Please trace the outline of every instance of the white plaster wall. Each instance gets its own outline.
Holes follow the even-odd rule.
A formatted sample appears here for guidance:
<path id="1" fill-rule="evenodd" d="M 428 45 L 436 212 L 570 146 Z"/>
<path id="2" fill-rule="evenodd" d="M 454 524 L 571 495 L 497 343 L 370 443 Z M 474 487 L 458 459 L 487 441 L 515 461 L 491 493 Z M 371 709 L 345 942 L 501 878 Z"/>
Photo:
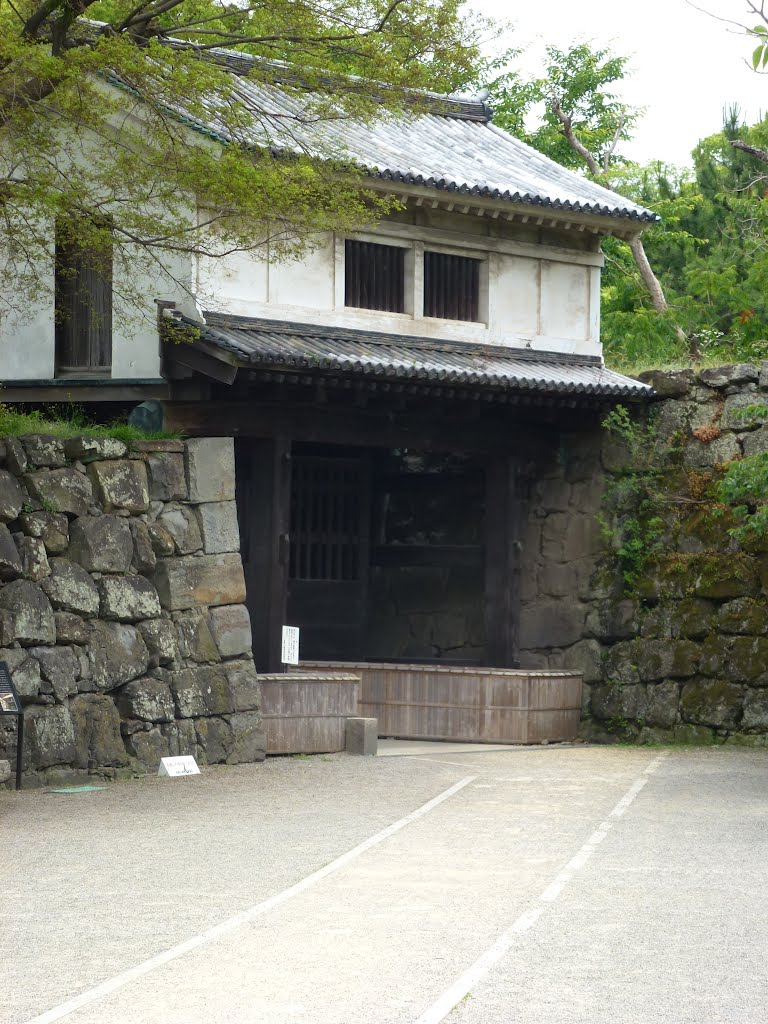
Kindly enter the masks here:
<path id="1" fill-rule="evenodd" d="M 589 291 L 589 268 L 544 260 L 541 264 L 541 298 L 540 335 L 557 343 L 557 351 L 582 351 L 584 343 L 589 341 L 590 322 Z"/>
<path id="2" fill-rule="evenodd" d="M 47 380 L 54 376 L 53 276 L 52 272 L 33 300 L 28 301 L 26 308 L 22 314 L 12 313 L 0 323 L 0 383 L 9 380 Z"/>
<path id="3" fill-rule="evenodd" d="M 485 268 L 480 278 L 487 281 L 482 324 L 424 318 L 418 298 L 413 304 L 415 312 L 401 314 L 345 308 L 344 303 L 343 268 L 343 239 L 327 234 L 316 247 L 297 260 L 271 261 L 265 247 L 263 259 L 250 255 L 229 256 L 216 260 L 200 259 L 198 269 L 201 308 L 237 315 L 351 328 L 395 334 L 599 356 L 599 268 L 603 258 L 599 254 L 582 249 L 570 252 L 561 247 L 461 233 L 466 217 L 453 214 L 452 229 L 422 227 L 393 219 L 358 237 L 384 242 L 403 241 L 416 256 L 409 263 L 419 281 L 420 253 L 430 247 L 482 258 Z"/>

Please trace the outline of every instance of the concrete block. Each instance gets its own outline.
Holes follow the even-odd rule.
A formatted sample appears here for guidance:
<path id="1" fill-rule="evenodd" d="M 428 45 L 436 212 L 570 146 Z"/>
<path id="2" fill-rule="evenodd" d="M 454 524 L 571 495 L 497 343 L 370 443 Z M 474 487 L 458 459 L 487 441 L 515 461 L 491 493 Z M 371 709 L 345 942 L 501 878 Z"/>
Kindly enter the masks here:
<path id="1" fill-rule="evenodd" d="M 378 733 L 378 720 L 374 718 L 347 718 L 346 723 L 345 745 L 347 753 L 366 756 L 373 756 L 377 755 Z"/>

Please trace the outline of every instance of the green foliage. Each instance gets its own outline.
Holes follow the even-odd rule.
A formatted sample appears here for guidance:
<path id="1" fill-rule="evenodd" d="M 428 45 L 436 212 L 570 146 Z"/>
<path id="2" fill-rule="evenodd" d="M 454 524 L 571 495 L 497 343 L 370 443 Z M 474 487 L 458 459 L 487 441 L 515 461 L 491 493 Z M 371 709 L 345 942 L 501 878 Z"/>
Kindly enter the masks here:
<path id="1" fill-rule="evenodd" d="M 662 221 L 645 229 L 642 240 L 649 260 L 663 288 L 669 308 L 664 312 L 656 311 L 626 242 L 609 238 L 602 242 L 606 260 L 602 281 L 602 337 L 607 363 L 620 370 L 687 364 L 697 354 L 712 363 L 757 359 L 768 357 L 768 193 L 765 187 L 764 166 L 757 157 L 732 146 L 737 139 L 762 151 L 768 147 L 768 117 L 751 126 L 745 125 L 737 108 L 726 109 L 721 130 L 701 141 L 692 154 L 692 168 L 682 170 L 656 160 L 644 167 L 623 158 L 620 144 L 630 138 L 640 112 L 625 105 L 616 94 L 627 71 L 627 58 L 614 55 L 607 49 L 578 44 L 565 51 L 549 46 L 544 76 L 529 81 L 513 71 L 496 80 L 492 89 L 497 122 L 565 166 L 587 173 L 584 160 L 568 142 L 551 100 L 554 96 L 568 116 L 575 136 L 594 158 L 596 173 L 589 176 L 658 213 Z M 761 68 L 768 43 L 768 24 L 754 30 L 761 49 Z"/>
<path id="2" fill-rule="evenodd" d="M 321 128 L 345 116 L 366 119 L 400 113 L 424 102 L 412 89 L 456 90 L 483 71 L 479 43 L 488 33 L 488 23 L 465 8 L 464 0 L 263 0 L 241 5 L 222 0 L 89 0 L 20 0 L 0 6 L 0 314 L 10 311 L 15 294 L 22 309 L 37 286 L 39 266 L 50 267 L 54 254 L 53 221 L 66 226 L 72 240 L 98 255 L 114 246 L 115 283 L 128 299 L 141 293 L 130 288 L 144 273 L 156 278 L 161 265 L 181 284 L 187 275 L 180 257 L 255 250 L 268 244 L 274 257 L 301 252 L 326 228 L 346 230 L 373 222 L 395 202 L 367 186 L 364 176 Z M 217 45 L 262 58 L 238 77 L 208 52 Z M 276 82 L 296 100 L 295 116 L 275 116 L 270 90 Z M 313 152 L 303 137 L 312 125 Z M 185 45 L 168 45 L 169 36 Z"/>
<path id="3" fill-rule="evenodd" d="M 604 538 L 613 552 L 617 569 L 622 579 L 626 594 L 634 593 L 651 560 L 658 554 L 666 526 L 663 513 L 665 502 L 659 486 L 660 467 L 663 454 L 660 450 L 654 426 L 638 422 L 626 408 L 619 405 L 604 418 L 601 425 L 623 450 L 623 469 L 609 480 L 604 497 L 604 512 L 601 518 Z"/>
<path id="4" fill-rule="evenodd" d="M 43 412 L 35 409 L 28 411 L 19 411 L 19 407 L 0 403 L 0 437 L 15 436 L 23 436 L 29 434 L 46 434 L 61 438 L 78 436 L 101 437 L 114 437 L 128 444 L 133 441 L 179 437 L 178 434 L 163 432 L 146 432 L 128 423 L 117 421 L 103 425 L 91 423 L 79 407 L 51 407 Z"/>
<path id="5" fill-rule="evenodd" d="M 716 496 L 724 504 L 732 507 L 732 511 L 741 522 L 729 532 L 739 542 L 749 545 L 762 537 L 768 536 L 768 452 L 764 452 L 733 462 L 728 466 L 724 475 L 717 485 Z"/>

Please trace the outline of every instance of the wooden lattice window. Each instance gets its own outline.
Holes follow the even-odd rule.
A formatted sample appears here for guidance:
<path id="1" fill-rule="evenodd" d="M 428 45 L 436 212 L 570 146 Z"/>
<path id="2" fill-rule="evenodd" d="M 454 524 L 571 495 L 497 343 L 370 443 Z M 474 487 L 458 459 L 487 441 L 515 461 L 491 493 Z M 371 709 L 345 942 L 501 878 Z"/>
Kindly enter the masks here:
<path id="1" fill-rule="evenodd" d="M 56 363 L 57 374 L 99 371 L 103 372 L 110 370 L 112 359 L 112 248 L 95 252 L 78 242 L 64 225 L 57 223 L 55 265 L 55 311 Z"/>
<path id="2" fill-rule="evenodd" d="M 360 578 L 363 522 L 362 489 L 364 471 L 359 461 L 331 458 L 293 457 L 292 466 L 290 553 L 289 573 L 292 580 L 354 581 Z"/>
<path id="3" fill-rule="evenodd" d="M 429 317 L 468 321 L 478 321 L 480 301 L 480 260 L 466 257 L 431 251 L 424 251 L 424 316 Z"/>
<path id="4" fill-rule="evenodd" d="M 405 308 L 405 250 L 401 247 L 351 240 L 345 242 L 345 306 L 403 313 Z"/>

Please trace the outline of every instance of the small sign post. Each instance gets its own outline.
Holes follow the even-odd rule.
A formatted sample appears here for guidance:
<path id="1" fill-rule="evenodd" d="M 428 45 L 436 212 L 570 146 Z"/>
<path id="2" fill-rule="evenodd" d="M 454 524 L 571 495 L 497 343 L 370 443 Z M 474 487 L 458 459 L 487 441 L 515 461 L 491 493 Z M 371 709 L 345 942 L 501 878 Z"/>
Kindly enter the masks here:
<path id="1" fill-rule="evenodd" d="M 158 776 L 171 777 L 177 777 L 193 775 L 200 775 L 200 770 L 193 755 L 184 755 L 182 756 L 166 757 L 161 759 L 161 761 L 158 772 Z"/>
<path id="2" fill-rule="evenodd" d="M 298 627 L 283 625 L 282 630 L 281 660 L 286 672 L 288 665 L 299 665 L 299 637 L 300 631 Z"/>
<path id="3" fill-rule="evenodd" d="M 6 662 L 0 662 L 0 716 L 12 715 L 16 717 L 17 724 L 16 743 L 16 790 L 21 790 L 21 785 L 23 748 L 24 727 L 24 712 L 17 692 L 15 688 Z"/>

